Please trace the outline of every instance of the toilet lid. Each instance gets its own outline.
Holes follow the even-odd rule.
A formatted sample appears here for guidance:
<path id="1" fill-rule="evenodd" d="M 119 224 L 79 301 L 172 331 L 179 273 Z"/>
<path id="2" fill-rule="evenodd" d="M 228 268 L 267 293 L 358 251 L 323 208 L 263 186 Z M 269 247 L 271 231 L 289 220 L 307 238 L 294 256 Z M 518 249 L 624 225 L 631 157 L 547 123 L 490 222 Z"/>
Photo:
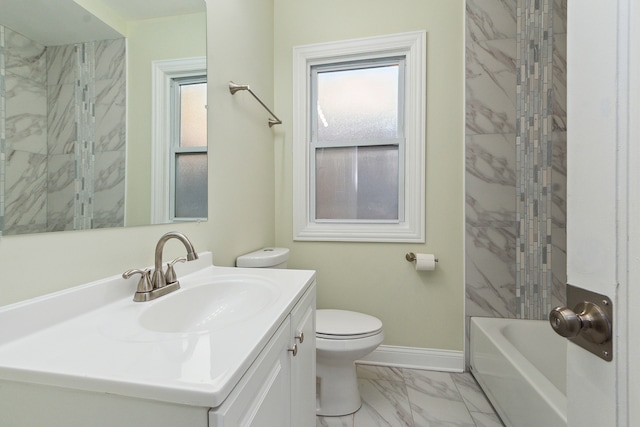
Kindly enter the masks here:
<path id="1" fill-rule="evenodd" d="M 327 309 L 321 309 L 316 311 L 316 336 L 337 339 L 344 339 L 354 337 L 360 337 L 360 338 L 377 334 L 382 330 L 382 322 L 376 317 L 361 313 L 343 310 Z"/>

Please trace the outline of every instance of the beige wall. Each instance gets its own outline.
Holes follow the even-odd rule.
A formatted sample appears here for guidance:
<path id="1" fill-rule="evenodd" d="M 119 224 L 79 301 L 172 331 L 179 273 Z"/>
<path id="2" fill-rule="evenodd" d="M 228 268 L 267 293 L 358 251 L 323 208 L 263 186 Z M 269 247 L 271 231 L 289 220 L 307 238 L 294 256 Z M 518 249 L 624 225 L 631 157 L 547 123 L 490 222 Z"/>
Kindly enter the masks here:
<path id="1" fill-rule="evenodd" d="M 464 261 L 463 228 L 464 27 L 464 2 L 448 0 L 404 0 L 392 2 L 385 0 L 326 0 L 321 2 L 306 0 L 275 0 L 275 111 L 285 122 L 277 131 L 275 148 L 276 180 L 276 244 L 292 248 L 291 267 L 316 269 L 318 273 L 318 307 L 350 309 L 376 315 L 384 322 L 386 345 L 459 350 L 463 348 Z M 292 181 L 303 177 L 292 177 L 291 141 L 292 129 L 292 47 L 298 45 L 411 31 L 427 30 L 427 39 L 426 244 L 339 243 L 325 242 L 293 242 L 292 237 Z M 440 260 L 436 272 L 416 272 L 404 257 L 408 251 L 435 253 Z"/>
<path id="2" fill-rule="evenodd" d="M 463 339 L 463 79 L 463 29 L 464 9 L 462 1 L 442 0 L 405 0 L 394 2 L 378 0 L 327 1 L 289 0 L 261 1 L 245 0 L 208 0 L 209 110 L 209 221 L 205 223 L 0 237 L 0 306 L 153 263 L 153 245 L 162 233 L 175 229 L 187 233 L 199 251 L 212 250 L 217 265 L 233 265 L 236 255 L 274 243 L 292 248 L 291 266 L 318 270 L 318 307 L 348 308 L 378 315 L 385 324 L 386 344 L 404 346 L 461 350 Z M 426 244 L 395 244 L 292 242 L 291 85 L 291 48 L 295 45 L 423 29 L 427 30 L 427 199 Z M 285 123 L 270 130 L 266 125 L 267 113 L 244 91 L 231 96 L 227 87 L 228 80 L 249 84 Z M 436 253 L 440 260 L 437 271 L 417 273 L 403 257 L 407 251 Z M 182 252 L 178 243 L 167 245 L 167 259 Z"/>
<path id="3" fill-rule="evenodd" d="M 273 9 L 270 2 L 209 0 L 207 13 L 209 24 L 207 36 L 209 63 L 209 121 L 210 131 L 209 188 L 209 221 L 201 224 L 171 225 L 0 237 L 0 305 L 4 305 L 108 276 L 118 274 L 129 268 L 152 265 L 155 242 L 164 232 L 175 229 L 187 233 L 198 251 L 213 250 L 216 265 L 232 265 L 236 256 L 244 252 L 274 243 L 273 135 L 264 122 L 267 118 L 253 100 L 230 95 L 226 87 L 228 79 L 251 83 L 259 93 L 273 94 L 273 41 L 269 35 L 273 33 Z M 182 250 L 180 243 L 174 242 L 166 245 L 166 258 L 180 254 Z M 234 46 L 242 49 L 239 56 L 233 50 Z M 136 284 L 132 281 L 131 289 L 132 295 Z"/>
<path id="4" fill-rule="evenodd" d="M 136 176 L 136 179 L 127 179 L 126 208 L 125 224 L 130 225 L 140 225 L 149 224 L 150 219 L 151 161 L 151 128 L 152 114 L 151 110 L 152 84 L 151 79 L 152 61 L 206 56 L 206 18 L 203 13 L 147 20 L 129 22 L 127 34 L 128 64 L 127 63 L 128 93 L 127 106 L 128 128 L 127 177 Z"/>

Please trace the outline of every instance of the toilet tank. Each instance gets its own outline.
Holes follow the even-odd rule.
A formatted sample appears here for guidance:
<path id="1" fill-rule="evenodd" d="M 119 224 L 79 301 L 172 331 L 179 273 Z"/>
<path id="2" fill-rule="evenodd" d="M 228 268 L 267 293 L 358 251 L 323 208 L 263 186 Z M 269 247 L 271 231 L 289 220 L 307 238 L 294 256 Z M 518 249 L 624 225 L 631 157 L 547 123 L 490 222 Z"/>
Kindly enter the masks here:
<path id="1" fill-rule="evenodd" d="M 264 248 L 239 256 L 236 261 L 236 267 L 261 268 L 287 268 L 287 261 L 289 257 L 289 248 Z"/>

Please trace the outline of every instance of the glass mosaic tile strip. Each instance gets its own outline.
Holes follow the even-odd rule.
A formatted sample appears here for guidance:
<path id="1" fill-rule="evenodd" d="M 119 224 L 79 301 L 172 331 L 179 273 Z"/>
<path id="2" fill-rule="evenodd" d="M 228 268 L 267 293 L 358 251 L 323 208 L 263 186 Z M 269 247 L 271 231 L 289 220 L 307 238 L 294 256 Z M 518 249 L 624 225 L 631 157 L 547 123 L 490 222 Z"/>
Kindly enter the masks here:
<path id="1" fill-rule="evenodd" d="M 95 143 L 95 119 L 94 115 L 95 107 L 95 42 L 89 42 L 76 45 L 76 77 L 75 98 L 76 120 L 78 133 L 75 147 L 76 163 L 76 187 L 74 229 L 88 229 L 92 228 L 93 210 L 93 172 L 95 160 L 93 147 Z"/>
<path id="2" fill-rule="evenodd" d="M 516 161 L 517 220 L 516 249 L 516 318 L 544 319 L 551 308 L 552 281 L 551 266 L 552 249 L 551 240 L 551 199 L 552 193 L 551 170 L 553 108 L 553 0 L 517 0 L 516 12 L 519 32 L 516 37 L 517 47 L 518 69 L 516 105 L 517 112 L 516 145 L 517 150 Z"/>

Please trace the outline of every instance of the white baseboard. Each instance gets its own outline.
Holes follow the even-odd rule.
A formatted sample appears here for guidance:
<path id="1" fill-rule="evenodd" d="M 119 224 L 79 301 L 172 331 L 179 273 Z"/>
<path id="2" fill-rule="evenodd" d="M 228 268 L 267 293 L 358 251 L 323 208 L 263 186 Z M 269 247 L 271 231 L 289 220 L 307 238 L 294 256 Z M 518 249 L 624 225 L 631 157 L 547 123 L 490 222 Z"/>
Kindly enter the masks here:
<path id="1" fill-rule="evenodd" d="M 377 349 L 363 359 L 356 361 L 360 364 L 366 364 L 425 370 L 430 370 L 452 372 L 464 372 L 464 352 L 447 350 L 406 347 L 381 345 Z"/>

